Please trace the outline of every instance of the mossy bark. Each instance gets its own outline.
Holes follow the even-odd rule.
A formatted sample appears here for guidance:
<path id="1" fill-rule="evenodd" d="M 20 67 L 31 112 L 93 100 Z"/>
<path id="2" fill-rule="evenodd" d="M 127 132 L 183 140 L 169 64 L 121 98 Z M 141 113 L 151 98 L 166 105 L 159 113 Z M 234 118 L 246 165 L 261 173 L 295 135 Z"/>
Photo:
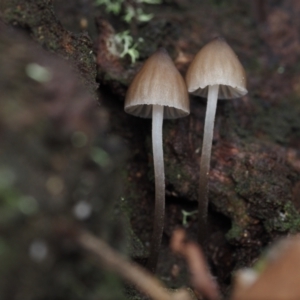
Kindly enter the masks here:
<path id="1" fill-rule="evenodd" d="M 267 5 L 265 25 L 257 27 L 248 1 L 174 1 L 146 8 L 155 15 L 150 22 L 134 26 L 124 23 L 120 17 L 104 14 L 104 7 L 94 7 L 92 1 L 74 1 L 74 9 L 82 8 L 75 22 L 65 1 L 55 1 L 55 10 L 51 1 L 3 0 L 0 5 L 2 22 L 0 37 L 1 165 L 5 180 L 10 178 L 10 169 L 18 174 L 17 187 L 8 185 L 1 193 L 4 215 L 5 238 L 0 244 L 7 257 L 15 252 L 10 251 L 20 240 L 22 252 L 16 262 L 26 261 L 25 271 L 33 264 L 28 257 L 28 246 L 37 237 L 46 240 L 49 246 L 49 260 L 61 259 L 66 270 L 57 263 L 57 273 L 47 273 L 50 261 L 36 267 L 31 277 L 39 281 L 41 272 L 50 276 L 63 272 L 62 281 L 71 278 L 71 290 L 81 295 L 94 291 L 101 276 L 81 258 L 81 254 L 67 242 L 58 248 L 56 237 L 52 235 L 53 213 L 61 215 L 62 211 L 73 219 L 72 210 L 79 199 L 90 198 L 96 214 L 82 224 L 97 233 L 109 236 L 116 247 L 123 248 L 125 242 L 119 238 L 119 229 L 110 222 L 119 218 L 118 214 L 125 206 L 130 222 L 125 228 L 134 239 L 131 255 L 141 263 L 145 263 L 151 232 L 154 207 L 154 188 L 150 122 L 126 115 L 123 110 L 123 99 L 129 83 L 146 58 L 159 46 L 167 48 L 180 71 L 184 74 L 192 58 L 203 45 L 216 35 L 223 35 L 238 55 L 247 72 L 249 94 L 241 99 L 230 101 L 219 101 L 216 116 L 209 183 L 209 235 L 207 256 L 224 292 L 228 290 L 231 272 L 241 266 L 250 266 L 267 245 L 280 236 L 300 231 L 300 173 L 299 160 L 300 114 L 299 62 L 298 46 L 300 26 L 297 22 L 290 24 L 288 20 L 296 16 L 299 9 L 295 2 Z M 165 122 L 163 131 L 166 175 L 166 213 L 163 246 L 158 265 L 159 273 L 171 287 L 188 284 L 187 270 L 183 262 L 170 253 L 168 246 L 169 237 L 175 227 L 184 225 L 182 210 L 193 211 L 197 208 L 199 163 L 201 151 L 206 100 L 191 97 L 191 116 L 180 120 Z M 140 36 L 145 40 L 138 48 L 140 56 L 136 64 L 131 64 L 129 57 L 121 58 L 109 52 L 108 41 L 116 33 L 128 29 L 135 29 L 131 33 L 135 42 Z M 14 275 L 28 276 L 8 259 L 4 259 L 7 270 L 14 271 L 2 282 L 11 281 L 3 291 L 12 299 L 22 292 L 30 296 L 31 286 L 19 285 L 20 290 L 15 290 Z M 34 195 L 46 207 L 54 205 L 50 212 L 40 210 L 28 218 L 19 208 L 22 196 Z M 26 65 L 36 63 L 50 71 L 55 81 L 41 83 L 33 80 L 26 72 Z M 64 193 L 58 197 L 50 196 L 45 181 L 54 176 L 51 180 L 65 187 Z M 73 144 L 76 132 L 83 132 L 88 138 L 88 145 L 78 150 Z M 197 216 L 193 214 L 185 225 L 190 237 L 196 238 Z M 78 25 L 79 15 L 88 18 L 93 39 Z M 48 291 L 48 286 L 42 284 L 38 290 L 32 289 L 39 298 Z M 119 141 L 120 136 L 125 143 L 129 154 L 125 166 L 121 164 L 126 151 Z M 100 83 L 99 92 L 102 108 L 96 106 L 97 75 Z M 109 176 L 100 168 L 111 163 L 113 167 Z M 86 274 L 91 274 L 93 289 L 87 289 Z M 99 35 L 95 36 L 93 17 L 97 19 Z M 118 205 L 111 205 L 110 198 L 114 198 Z M 119 182 L 116 189 L 112 184 L 113 180 Z M 174 264 L 179 267 L 178 275 L 174 270 Z M 16 35 L 12 28 L 24 33 Z M 103 210 L 116 215 L 101 214 Z M 62 295 L 66 298 L 67 292 L 62 288 Z M 63 284 L 55 280 L 53 286 Z M 78 264 L 71 266 L 74 258 Z"/>

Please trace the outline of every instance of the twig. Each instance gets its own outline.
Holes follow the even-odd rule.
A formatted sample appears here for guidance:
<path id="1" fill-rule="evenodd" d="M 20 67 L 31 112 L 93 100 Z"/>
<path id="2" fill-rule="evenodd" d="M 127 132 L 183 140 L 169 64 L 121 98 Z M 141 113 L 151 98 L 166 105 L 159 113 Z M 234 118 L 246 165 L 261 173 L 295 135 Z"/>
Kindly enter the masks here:
<path id="1" fill-rule="evenodd" d="M 218 287 L 210 272 L 204 256 L 200 247 L 196 243 L 192 242 L 186 242 L 185 239 L 186 238 L 184 229 L 178 229 L 174 231 L 171 241 L 171 249 L 175 252 L 183 256 L 187 262 L 191 274 L 191 278 L 192 284 L 197 291 L 206 297 L 212 300 L 216 300 L 220 298 Z"/>
<path id="2" fill-rule="evenodd" d="M 181 290 L 173 295 L 167 291 L 167 289 L 153 276 L 144 269 L 135 263 L 128 260 L 127 258 L 123 257 L 103 241 L 95 237 L 91 234 L 85 231 L 80 231 L 76 238 L 77 242 L 81 247 L 94 255 L 98 259 L 100 264 L 110 270 L 111 270 L 128 282 L 136 286 L 141 291 L 155 300 L 173 300 L 177 299 L 184 300 L 190 300 L 190 297 L 187 291 Z"/>

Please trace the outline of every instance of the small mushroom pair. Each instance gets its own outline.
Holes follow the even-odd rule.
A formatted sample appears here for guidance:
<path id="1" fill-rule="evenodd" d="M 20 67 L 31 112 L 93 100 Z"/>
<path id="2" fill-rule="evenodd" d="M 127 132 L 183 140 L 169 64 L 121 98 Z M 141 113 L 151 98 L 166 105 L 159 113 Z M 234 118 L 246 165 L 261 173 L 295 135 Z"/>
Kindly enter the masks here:
<path id="1" fill-rule="evenodd" d="M 162 126 L 163 118 L 172 119 L 186 116 L 190 113 L 188 91 L 203 97 L 208 96 L 208 101 L 200 166 L 199 207 L 199 239 L 202 243 L 205 237 L 208 201 L 207 196 L 207 187 L 209 171 L 214 121 L 217 101 L 218 97 L 224 99 L 235 98 L 246 94 L 244 69 L 233 52 L 224 39 L 216 38 L 200 50 L 188 70 L 186 78 L 187 86 L 165 49 L 159 49 L 147 60 L 141 70 L 137 73 L 128 90 L 125 102 L 125 112 L 145 118 L 152 118 L 152 137 L 155 183 L 155 212 L 152 239 L 150 247 L 150 255 L 148 261 L 148 268 L 154 272 L 156 268 L 163 231 L 165 208 L 165 182 L 162 137 Z"/>

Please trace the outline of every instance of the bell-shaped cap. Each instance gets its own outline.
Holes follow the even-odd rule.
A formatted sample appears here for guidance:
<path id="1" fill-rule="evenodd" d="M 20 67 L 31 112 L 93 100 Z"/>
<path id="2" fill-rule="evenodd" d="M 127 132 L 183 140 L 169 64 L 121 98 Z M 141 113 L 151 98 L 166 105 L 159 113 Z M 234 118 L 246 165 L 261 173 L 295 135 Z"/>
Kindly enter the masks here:
<path id="1" fill-rule="evenodd" d="M 207 97 L 208 87 L 210 85 L 219 85 L 219 91 L 218 98 L 223 99 L 228 99 L 240 97 L 247 94 L 246 83 L 246 77 L 244 69 L 236 55 L 231 48 L 223 38 L 217 37 L 206 45 L 197 53 L 188 70 L 186 76 L 187 87 L 189 92 L 202 97 Z"/>
<path id="2" fill-rule="evenodd" d="M 137 74 L 133 80 L 127 92 L 124 109 L 128 113 L 139 117 L 150 118 L 152 117 L 152 105 L 159 105 L 164 106 L 164 118 L 172 119 L 186 116 L 190 113 L 189 99 L 185 82 L 165 49 L 160 48 L 147 60 L 141 70 Z"/>

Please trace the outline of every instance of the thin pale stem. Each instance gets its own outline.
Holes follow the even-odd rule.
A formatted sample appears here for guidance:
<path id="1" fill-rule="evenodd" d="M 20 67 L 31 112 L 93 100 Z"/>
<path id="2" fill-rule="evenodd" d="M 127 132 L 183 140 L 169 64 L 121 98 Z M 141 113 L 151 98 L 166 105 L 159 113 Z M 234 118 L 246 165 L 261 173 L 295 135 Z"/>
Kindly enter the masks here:
<path id="1" fill-rule="evenodd" d="M 215 117 L 218 95 L 219 85 L 213 85 L 208 87 L 208 94 L 206 114 L 205 118 L 204 135 L 203 139 L 200 166 L 199 190 L 199 194 L 198 198 L 199 202 L 198 207 L 199 207 L 198 226 L 199 236 L 198 234 L 199 242 L 203 247 L 206 239 L 207 229 L 207 222 L 208 200 L 208 184 L 210 165 L 212 143 Z"/>
<path id="2" fill-rule="evenodd" d="M 163 117 L 164 111 L 164 107 L 159 105 L 153 105 L 152 112 L 152 135 L 153 155 L 154 165 L 155 187 L 155 208 L 152 238 L 150 248 L 150 254 L 147 265 L 149 269 L 153 272 L 155 272 L 157 264 L 159 252 L 161 244 L 162 237 L 164 224 L 165 204 L 165 183 L 164 164 L 163 155 L 162 132 Z"/>

